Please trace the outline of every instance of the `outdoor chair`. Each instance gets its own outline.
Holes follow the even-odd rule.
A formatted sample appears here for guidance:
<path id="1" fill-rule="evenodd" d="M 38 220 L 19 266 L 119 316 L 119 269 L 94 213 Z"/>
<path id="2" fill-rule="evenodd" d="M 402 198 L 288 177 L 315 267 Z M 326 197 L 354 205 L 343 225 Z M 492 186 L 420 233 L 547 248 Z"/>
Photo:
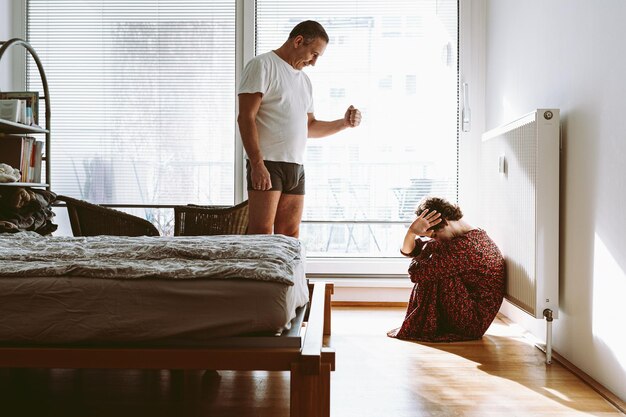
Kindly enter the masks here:
<path id="1" fill-rule="evenodd" d="M 74 236 L 92 236 L 103 235 L 126 236 L 160 236 L 159 232 L 155 226 L 147 220 L 121 211 L 105 207 L 70 197 L 59 195 L 56 200 L 65 202 L 67 208 L 72 230 Z"/>
<path id="2" fill-rule="evenodd" d="M 202 206 L 196 205 L 174 206 L 174 236 L 191 236 L 214 235 L 246 234 L 248 226 L 248 200 L 234 206 Z"/>

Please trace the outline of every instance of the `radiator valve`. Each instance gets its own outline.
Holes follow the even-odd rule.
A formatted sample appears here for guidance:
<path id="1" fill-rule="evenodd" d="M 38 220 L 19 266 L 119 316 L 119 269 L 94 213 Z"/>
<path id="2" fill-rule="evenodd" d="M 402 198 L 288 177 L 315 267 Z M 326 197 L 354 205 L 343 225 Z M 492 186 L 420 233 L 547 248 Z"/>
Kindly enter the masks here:
<path id="1" fill-rule="evenodd" d="M 546 321 L 551 322 L 553 321 L 553 314 L 552 310 L 548 309 L 546 309 L 543 311 L 543 315 L 546 319 Z"/>

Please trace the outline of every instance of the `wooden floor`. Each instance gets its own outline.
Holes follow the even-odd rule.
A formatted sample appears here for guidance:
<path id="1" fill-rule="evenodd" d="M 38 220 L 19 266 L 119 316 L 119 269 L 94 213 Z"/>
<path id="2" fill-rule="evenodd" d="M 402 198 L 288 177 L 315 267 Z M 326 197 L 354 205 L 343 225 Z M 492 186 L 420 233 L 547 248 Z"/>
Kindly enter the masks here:
<path id="1" fill-rule="evenodd" d="M 331 413 L 332 417 L 505 416 L 623 416 L 578 378 L 556 363 L 550 366 L 544 365 L 544 355 L 514 328 L 497 319 L 481 341 L 447 344 L 421 344 L 390 339 L 384 333 L 401 323 L 404 313 L 402 308 L 334 308 L 331 345 L 336 349 L 337 370 L 332 374 Z M 268 417 L 288 416 L 289 388 L 289 373 L 245 372 L 199 372 L 82 370 L 0 370 L 0 417 L 30 416 L 53 417 L 197 416 Z"/>

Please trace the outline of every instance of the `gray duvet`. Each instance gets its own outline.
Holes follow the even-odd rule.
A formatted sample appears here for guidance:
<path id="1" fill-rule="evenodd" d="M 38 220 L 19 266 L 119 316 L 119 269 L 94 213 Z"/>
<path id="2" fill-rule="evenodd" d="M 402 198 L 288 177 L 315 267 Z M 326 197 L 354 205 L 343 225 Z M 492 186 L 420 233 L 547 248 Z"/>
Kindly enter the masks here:
<path id="1" fill-rule="evenodd" d="M 304 251 L 297 239 L 280 236 L 147 237 L 120 237 L 106 236 L 82 238 L 44 237 L 26 232 L 12 235 L 0 233 L 0 344 L 140 344 L 201 346 L 213 339 L 257 332 L 279 332 L 289 326 L 297 308 L 308 303 L 308 291 L 304 269 Z"/>
<path id="2" fill-rule="evenodd" d="M 77 276 L 85 277 L 127 279 L 150 278 L 185 279 L 201 278 L 208 279 L 245 279 L 277 282 L 293 286 L 294 264 L 300 261 L 301 245 L 300 240 L 280 235 L 234 235 L 195 237 L 129 237 L 107 236 L 83 237 L 44 237 L 27 232 L 0 235 L 0 277 Z"/>

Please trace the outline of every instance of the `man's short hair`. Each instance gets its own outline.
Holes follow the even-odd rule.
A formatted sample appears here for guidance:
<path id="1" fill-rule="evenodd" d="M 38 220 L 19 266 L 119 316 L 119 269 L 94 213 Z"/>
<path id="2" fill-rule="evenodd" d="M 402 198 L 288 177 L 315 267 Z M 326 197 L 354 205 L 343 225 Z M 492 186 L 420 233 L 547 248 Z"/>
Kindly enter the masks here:
<path id="1" fill-rule="evenodd" d="M 300 23 L 295 26 L 292 30 L 289 35 L 289 39 L 292 39 L 300 35 L 304 38 L 304 43 L 308 44 L 319 38 L 323 40 L 327 43 L 329 42 L 329 38 L 325 30 L 321 24 L 315 21 L 309 20 Z"/>

